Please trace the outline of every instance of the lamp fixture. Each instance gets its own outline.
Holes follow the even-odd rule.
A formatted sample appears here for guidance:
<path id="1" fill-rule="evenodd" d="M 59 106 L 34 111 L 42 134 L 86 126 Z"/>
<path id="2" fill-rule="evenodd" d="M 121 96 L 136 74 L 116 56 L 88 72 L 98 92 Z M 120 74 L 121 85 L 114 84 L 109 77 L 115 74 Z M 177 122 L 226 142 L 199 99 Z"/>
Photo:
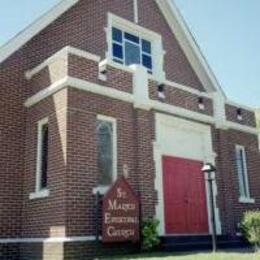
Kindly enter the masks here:
<path id="1" fill-rule="evenodd" d="M 203 97 L 199 97 L 198 100 L 198 106 L 200 110 L 205 110 L 205 106 Z"/>
<path id="2" fill-rule="evenodd" d="M 207 176 L 206 180 L 207 179 L 209 190 L 209 194 L 210 200 L 209 198 L 210 206 L 211 221 L 212 231 L 212 248 L 213 252 L 215 252 L 217 248 L 216 226 L 216 218 L 215 213 L 216 215 L 215 208 L 215 200 L 213 188 L 213 183 L 215 179 L 216 167 L 211 163 L 205 163 L 202 168 L 201 171 L 205 174 L 206 172 Z"/>
<path id="3" fill-rule="evenodd" d="M 237 119 L 240 121 L 243 119 L 242 110 L 243 109 L 239 108 L 236 110 L 237 115 Z"/>
<path id="4" fill-rule="evenodd" d="M 161 99 L 165 99 L 166 98 L 165 94 L 164 90 L 165 92 L 165 85 L 162 83 L 157 86 L 157 90 L 158 98 Z"/>
<path id="5" fill-rule="evenodd" d="M 106 81 L 107 79 L 107 62 L 108 61 L 104 60 L 100 62 L 99 65 L 99 69 L 98 78 L 103 81 Z"/>

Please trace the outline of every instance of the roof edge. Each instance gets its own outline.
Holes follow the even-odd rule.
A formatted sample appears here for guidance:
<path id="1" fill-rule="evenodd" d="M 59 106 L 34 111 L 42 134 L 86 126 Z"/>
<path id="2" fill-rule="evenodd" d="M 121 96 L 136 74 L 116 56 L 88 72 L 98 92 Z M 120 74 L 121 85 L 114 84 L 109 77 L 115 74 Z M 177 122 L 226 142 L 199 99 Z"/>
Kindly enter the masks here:
<path id="1" fill-rule="evenodd" d="M 215 75 L 209 65 L 199 46 L 196 41 L 184 19 L 181 13 L 176 5 L 173 0 L 167 0 L 163 1 L 159 0 L 155 0 L 163 13 L 168 23 L 174 34 L 177 38 L 187 57 L 191 63 L 192 67 L 200 78 L 206 76 L 208 80 L 204 80 L 204 84 L 206 89 L 210 92 L 215 91 L 219 92 L 222 96 L 226 98 L 226 96 L 217 79 Z"/>
<path id="2" fill-rule="evenodd" d="M 0 63 L 4 62 L 4 61 L 23 46 L 41 31 L 54 21 L 73 6 L 80 0 L 63 0 L 51 9 L 41 16 L 35 21 L 28 26 L 22 31 L 15 36 L 0 48 Z"/>

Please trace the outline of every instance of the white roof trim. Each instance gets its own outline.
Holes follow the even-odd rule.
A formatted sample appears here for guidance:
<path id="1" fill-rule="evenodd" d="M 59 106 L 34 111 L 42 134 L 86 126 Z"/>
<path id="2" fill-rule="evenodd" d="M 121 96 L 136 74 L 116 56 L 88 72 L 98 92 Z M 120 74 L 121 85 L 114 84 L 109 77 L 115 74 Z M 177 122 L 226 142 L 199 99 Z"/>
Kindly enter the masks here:
<path id="1" fill-rule="evenodd" d="M 164 15 L 170 26 L 173 32 L 176 36 L 193 67 L 208 92 L 212 92 L 217 91 L 224 97 L 225 97 L 224 91 L 222 89 L 210 67 L 207 62 L 184 20 L 178 9 L 172 0 L 167 0 L 163 1 L 159 0 L 155 0 Z M 41 31 L 54 21 L 65 12 L 77 3 L 80 0 L 62 0 L 62 1 L 17 35 L 7 43 L 0 48 L 0 64 L 4 61 L 11 55 L 20 48 Z M 229 100 L 227 103 L 231 103 Z"/>
<path id="2" fill-rule="evenodd" d="M 80 0 L 63 0 L 49 11 L 42 16 L 37 20 L 26 28 L 7 43 L 0 48 L 0 64 L 4 61 L 16 51 L 19 49 L 31 39 L 50 24 L 54 21 L 65 12 L 77 3 Z"/>
<path id="3" fill-rule="evenodd" d="M 165 17 L 169 25 L 184 51 L 192 66 L 194 70 L 197 74 L 202 83 L 208 92 L 219 91 L 225 98 L 225 94 L 211 69 L 201 51 L 193 36 L 178 9 L 172 0 L 167 0 L 163 1 L 159 0 L 155 0 Z"/>

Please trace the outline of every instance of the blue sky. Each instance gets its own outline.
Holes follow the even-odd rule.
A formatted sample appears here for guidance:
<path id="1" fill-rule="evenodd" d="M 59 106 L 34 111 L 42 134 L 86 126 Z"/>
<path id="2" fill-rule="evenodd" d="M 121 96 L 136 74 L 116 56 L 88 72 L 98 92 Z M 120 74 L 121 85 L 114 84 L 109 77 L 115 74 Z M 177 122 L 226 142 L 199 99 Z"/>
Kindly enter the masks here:
<path id="1" fill-rule="evenodd" d="M 246 1 L 244 0 L 175 0 L 175 1 L 191 30 L 202 50 L 228 97 L 232 100 L 253 106 L 260 107 L 260 22 L 259 18 L 260 14 L 260 0 L 254 0 Z M 55 4 L 60 0 L 1 0 L 0 5 L 0 45 L 3 44 Z"/>

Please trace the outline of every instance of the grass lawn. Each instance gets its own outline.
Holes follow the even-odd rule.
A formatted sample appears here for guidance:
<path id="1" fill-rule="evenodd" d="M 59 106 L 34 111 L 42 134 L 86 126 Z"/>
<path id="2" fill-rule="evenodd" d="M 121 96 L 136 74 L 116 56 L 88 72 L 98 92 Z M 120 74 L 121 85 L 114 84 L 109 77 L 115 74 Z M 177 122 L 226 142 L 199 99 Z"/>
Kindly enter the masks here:
<path id="1" fill-rule="evenodd" d="M 173 255 L 159 254 L 136 256 L 122 257 L 114 258 L 114 260 L 118 259 L 123 260 L 157 260 L 155 259 L 162 260 L 260 260 L 260 252 L 259 254 L 247 253 L 232 253 L 222 252 L 224 253 L 219 252 L 214 254 L 210 253 L 186 253 Z"/>

